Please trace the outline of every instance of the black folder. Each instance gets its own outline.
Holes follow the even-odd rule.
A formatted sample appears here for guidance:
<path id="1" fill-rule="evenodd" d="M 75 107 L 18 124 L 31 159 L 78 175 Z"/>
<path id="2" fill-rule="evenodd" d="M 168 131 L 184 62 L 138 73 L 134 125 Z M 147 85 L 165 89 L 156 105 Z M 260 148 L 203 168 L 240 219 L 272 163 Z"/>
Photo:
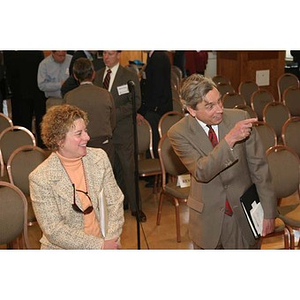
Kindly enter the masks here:
<path id="1" fill-rule="evenodd" d="M 255 184 L 252 184 L 244 193 L 240 198 L 241 204 L 243 208 L 245 214 L 249 223 L 249 225 L 252 231 L 254 236 L 256 239 L 260 237 L 260 235 L 257 230 L 257 229 L 253 220 L 250 212 L 252 208 L 252 205 L 254 201 L 258 204 L 260 203 L 260 201 Z"/>

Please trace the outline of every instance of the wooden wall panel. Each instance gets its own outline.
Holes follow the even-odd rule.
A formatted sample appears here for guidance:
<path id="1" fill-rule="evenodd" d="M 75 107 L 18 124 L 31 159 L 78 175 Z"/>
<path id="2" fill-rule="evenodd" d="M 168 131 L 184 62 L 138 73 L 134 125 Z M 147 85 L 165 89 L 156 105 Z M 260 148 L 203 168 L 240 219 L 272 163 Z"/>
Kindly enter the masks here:
<path id="1" fill-rule="evenodd" d="M 125 66 L 129 64 L 129 61 L 132 61 L 136 59 L 141 61 L 145 62 L 144 55 L 143 56 L 143 51 L 122 51 L 121 55 L 120 64 L 123 66 Z M 146 56 L 147 58 L 147 55 Z"/>
<path id="2" fill-rule="evenodd" d="M 231 81 L 234 88 L 238 91 L 238 86 L 241 81 L 249 80 L 256 81 L 256 71 L 261 70 L 270 70 L 270 84 L 267 86 L 261 86 L 261 88 L 267 89 L 274 95 L 275 99 L 278 99 L 277 86 L 277 79 L 280 75 L 284 73 L 285 61 L 285 51 L 217 51 L 217 73 L 224 76 L 228 77 Z"/>

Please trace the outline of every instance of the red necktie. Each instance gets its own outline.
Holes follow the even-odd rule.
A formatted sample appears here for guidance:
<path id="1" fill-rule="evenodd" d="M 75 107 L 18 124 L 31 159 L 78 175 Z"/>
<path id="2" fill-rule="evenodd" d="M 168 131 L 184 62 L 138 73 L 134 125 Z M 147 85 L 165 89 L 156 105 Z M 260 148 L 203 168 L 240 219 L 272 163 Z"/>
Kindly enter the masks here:
<path id="1" fill-rule="evenodd" d="M 107 73 L 104 79 L 103 84 L 103 88 L 104 88 L 108 90 L 109 86 L 110 78 L 110 73 L 113 72 L 109 69 L 108 68 Z"/>
<path id="2" fill-rule="evenodd" d="M 216 134 L 214 130 L 211 125 L 205 125 L 209 128 L 208 135 L 209 139 L 211 142 L 213 147 L 215 147 L 218 143 L 218 139 Z M 225 209 L 225 214 L 232 216 L 233 213 L 229 203 L 227 199 L 226 198 Z"/>

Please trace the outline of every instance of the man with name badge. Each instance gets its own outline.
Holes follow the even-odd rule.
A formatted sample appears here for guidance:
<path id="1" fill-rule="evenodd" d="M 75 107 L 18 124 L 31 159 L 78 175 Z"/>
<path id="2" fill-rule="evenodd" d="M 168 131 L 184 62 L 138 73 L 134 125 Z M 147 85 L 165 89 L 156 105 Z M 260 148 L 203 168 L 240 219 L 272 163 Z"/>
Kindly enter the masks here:
<path id="1" fill-rule="evenodd" d="M 113 133 L 112 139 L 115 150 L 114 171 L 117 182 L 125 197 L 124 200 L 124 209 L 130 208 L 132 216 L 136 216 L 139 212 L 139 219 L 142 223 L 146 221 L 146 217 L 141 208 L 141 203 L 139 203 L 139 210 L 137 210 L 135 195 L 134 152 L 134 131 L 132 119 L 133 108 L 132 95 L 128 88 L 128 82 L 132 80 L 135 84 L 135 95 L 136 105 L 135 110 L 139 109 L 141 102 L 141 94 L 138 76 L 120 65 L 121 51 L 110 51 L 103 51 L 103 60 L 105 64 L 105 67 L 96 72 L 94 84 L 107 89 L 112 95 L 115 103 L 116 115 L 116 127 Z"/>

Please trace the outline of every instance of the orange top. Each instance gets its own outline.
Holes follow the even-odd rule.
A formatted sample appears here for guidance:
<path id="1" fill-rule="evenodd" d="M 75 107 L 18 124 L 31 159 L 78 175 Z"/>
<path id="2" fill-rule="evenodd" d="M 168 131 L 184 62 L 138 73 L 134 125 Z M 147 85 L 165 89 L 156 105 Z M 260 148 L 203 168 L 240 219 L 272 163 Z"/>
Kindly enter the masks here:
<path id="1" fill-rule="evenodd" d="M 56 152 L 62 164 L 69 176 L 71 181 L 75 186 L 76 190 L 81 190 L 88 193 L 87 185 L 85 179 L 85 174 L 81 158 L 70 159 L 62 156 L 57 152 Z M 92 235 L 102 237 L 99 224 L 94 209 L 91 213 L 84 215 L 84 233 Z M 83 210 L 92 205 L 92 204 L 88 197 L 83 193 L 77 191 L 77 195 L 79 196 Z"/>

